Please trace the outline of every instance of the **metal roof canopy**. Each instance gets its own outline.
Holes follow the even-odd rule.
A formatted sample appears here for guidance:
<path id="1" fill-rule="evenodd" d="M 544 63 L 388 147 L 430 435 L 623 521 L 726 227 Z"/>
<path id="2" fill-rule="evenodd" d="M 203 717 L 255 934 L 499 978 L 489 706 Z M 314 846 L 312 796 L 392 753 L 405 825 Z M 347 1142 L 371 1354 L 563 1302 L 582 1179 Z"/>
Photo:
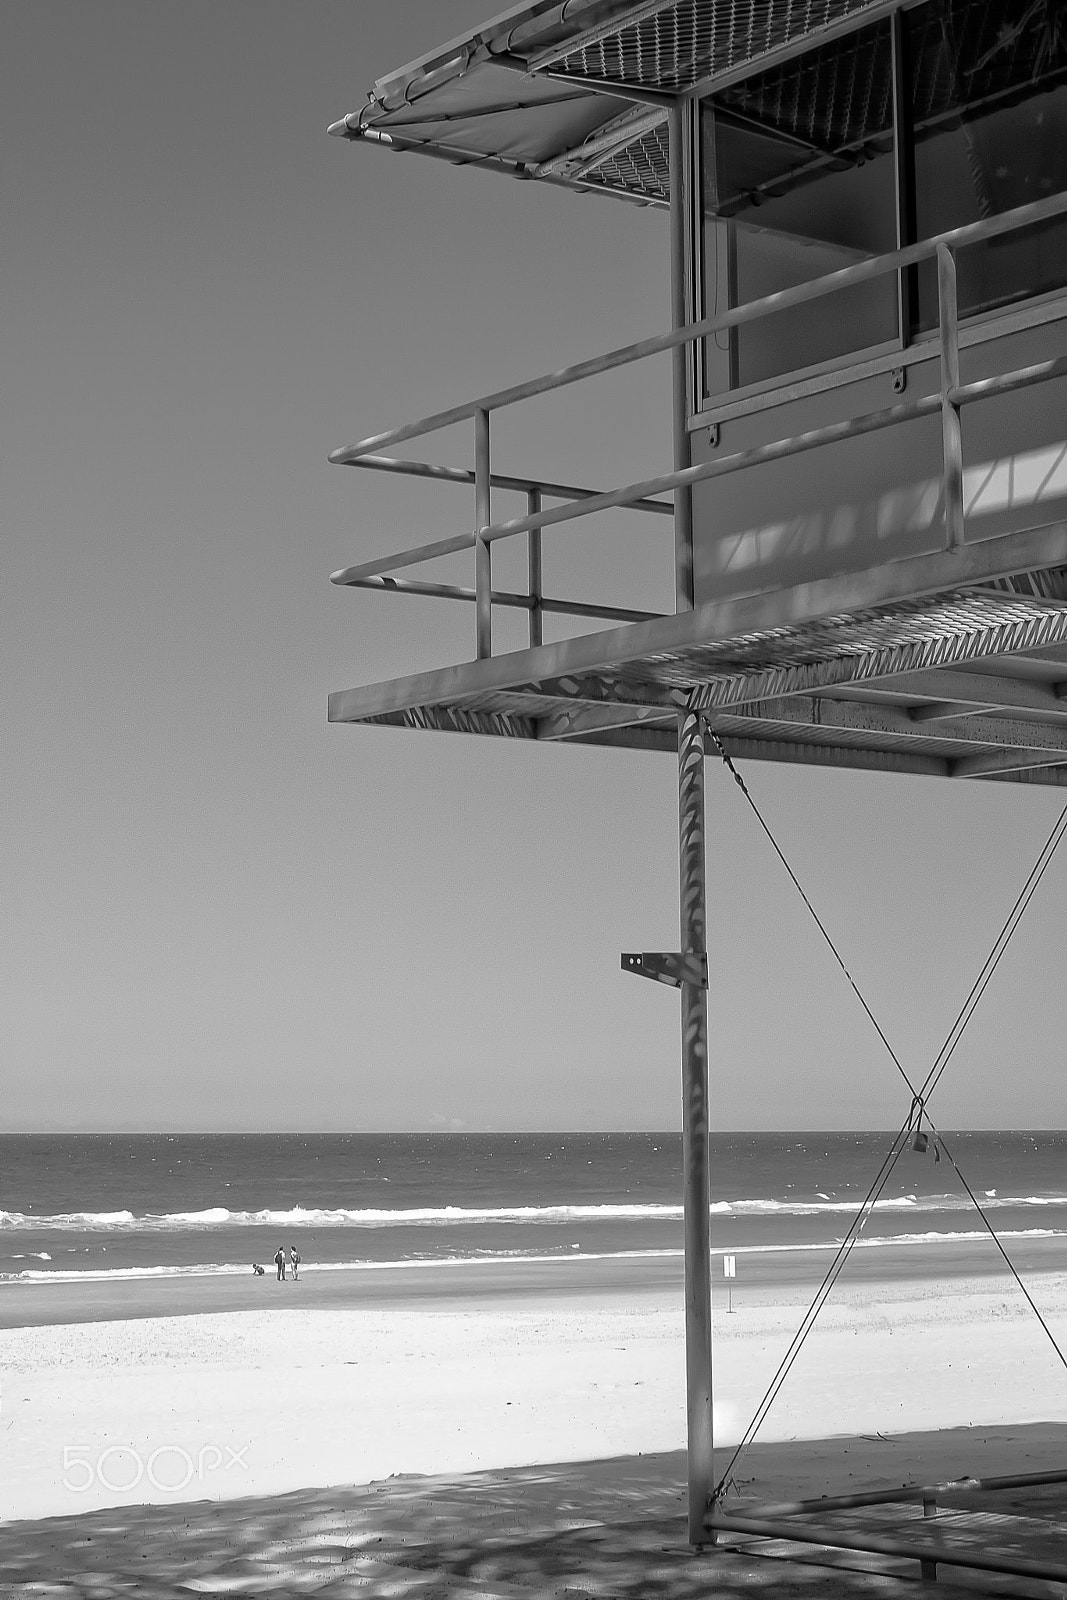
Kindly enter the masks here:
<path id="1" fill-rule="evenodd" d="M 758 120 L 768 131 L 815 140 L 822 147 L 860 148 L 870 132 L 862 124 L 889 92 L 888 80 L 877 83 L 874 100 L 853 102 L 855 62 L 848 34 L 857 24 L 892 14 L 903 0 L 571 0 L 530 0 L 379 80 L 361 111 L 351 113 L 329 128 L 338 137 L 372 140 L 454 162 L 666 207 L 670 196 L 666 112 L 671 100 L 716 91 L 724 108 Z M 980 101 L 998 98 L 1025 56 L 1031 63 L 1046 47 L 1038 6 L 1005 43 L 999 0 L 966 0 L 969 25 L 970 92 Z M 919 52 L 916 57 L 918 124 L 934 122 L 955 85 Z M 799 52 L 840 37 L 843 45 L 821 63 L 818 83 L 800 83 L 790 63 Z M 757 67 L 778 69 L 758 103 L 750 103 L 743 85 L 727 93 Z M 852 127 L 817 128 L 839 100 Z"/>
<path id="2" fill-rule="evenodd" d="M 364 107 L 331 125 L 330 134 L 354 140 L 368 139 L 465 165 L 493 168 L 519 178 L 540 180 L 665 206 L 669 195 L 666 114 L 672 99 L 723 84 L 758 61 L 771 64 L 805 43 L 831 37 L 857 18 L 885 14 L 897 0 L 679 0 L 530 0 L 377 81 Z"/>

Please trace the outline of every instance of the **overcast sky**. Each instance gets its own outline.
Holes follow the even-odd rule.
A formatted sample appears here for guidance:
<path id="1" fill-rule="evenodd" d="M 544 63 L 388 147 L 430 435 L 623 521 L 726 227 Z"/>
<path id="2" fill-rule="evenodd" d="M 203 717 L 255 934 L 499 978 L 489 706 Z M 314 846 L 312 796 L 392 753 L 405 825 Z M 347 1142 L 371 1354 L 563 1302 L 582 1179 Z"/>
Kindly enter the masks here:
<path id="1" fill-rule="evenodd" d="M 2 138 L 3 781 L 0 1129 L 678 1127 L 678 1001 L 672 991 L 621 974 L 620 950 L 677 948 L 676 767 L 669 757 L 326 725 L 327 692 L 471 656 L 470 609 L 331 588 L 331 569 L 470 526 L 469 496 L 328 465 L 327 452 L 385 427 L 668 326 L 666 219 L 656 212 L 326 138 L 327 124 L 361 105 L 374 79 L 491 15 L 494 0 L 6 0 L 0 82 Z M 922 1074 L 1063 803 L 1054 790 L 748 765 L 747 779 L 905 1062 Z M 899 1081 L 730 781 L 708 762 L 712 1106 L 720 1128 L 888 1127 L 905 1114 Z M 1067 1126 L 1060 1001 L 1067 860 L 1056 861 L 939 1090 L 933 1114 L 946 1126 Z M 643 366 L 582 393 L 579 408 L 543 403 L 511 414 L 495 434 L 497 467 L 606 484 L 670 465 L 667 372 Z M 549 590 L 671 605 L 671 525 L 627 519 L 545 540 Z M 469 439 L 429 441 L 436 458 L 468 462 Z"/>

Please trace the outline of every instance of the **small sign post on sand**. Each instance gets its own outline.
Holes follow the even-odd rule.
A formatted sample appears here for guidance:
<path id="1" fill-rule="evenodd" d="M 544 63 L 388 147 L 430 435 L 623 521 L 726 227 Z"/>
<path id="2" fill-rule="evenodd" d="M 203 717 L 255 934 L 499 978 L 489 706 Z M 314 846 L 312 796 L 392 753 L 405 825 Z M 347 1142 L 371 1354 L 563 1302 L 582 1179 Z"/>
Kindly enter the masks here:
<path id="1" fill-rule="evenodd" d="M 723 1254 L 723 1263 L 724 1276 L 728 1283 L 729 1300 L 728 1311 L 732 1313 L 732 1283 L 736 1276 L 736 1257 L 732 1254 Z"/>

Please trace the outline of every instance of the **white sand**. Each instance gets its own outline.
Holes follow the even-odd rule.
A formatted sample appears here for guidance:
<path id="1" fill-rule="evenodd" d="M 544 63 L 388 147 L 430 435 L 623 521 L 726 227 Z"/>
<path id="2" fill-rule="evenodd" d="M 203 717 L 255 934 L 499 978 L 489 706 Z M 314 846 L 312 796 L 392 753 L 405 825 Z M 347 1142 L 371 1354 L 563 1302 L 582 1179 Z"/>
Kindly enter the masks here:
<path id="1" fill-rule="evenodd" d="M 673 1296 L 497 1302 L 461 1311 L 411 1307 L 241 1312 L 0 1331 L 2 1518 L 63 1515 L 104 1505 L 224 1498 L 368 1481 L 399 1473 L 437 1473 L 671 1451 L 685 1445 L 684 1353 L 680 1307 Z M 841 1292 L 825 1311 L 758 1437 L 765 1442 L 1067 1420 L 1067 1374 L 1015 1285 L 964 1279 L 945 1291 L 870 1286 Z M 784 1352 L 803 1307 L 747 1304 L 739 1295 L 734 1315 L 715 1313 L 716 1443 L 736 1441 Z M 811 1451 L 817 1470 L 808 1491 L 852 1487 L 872 1469 L 853 1447 Z M 1067 1276 L 1044 1275 L 1032 1287 L 1059 1343 L 1067 1351 Z M 983 1469 L 973 1459 L 893 1462 L 894 1477 L 933 1480 Z M 793 1494 L 797 1485 L 767 1485 L 769 1493 Z"/>

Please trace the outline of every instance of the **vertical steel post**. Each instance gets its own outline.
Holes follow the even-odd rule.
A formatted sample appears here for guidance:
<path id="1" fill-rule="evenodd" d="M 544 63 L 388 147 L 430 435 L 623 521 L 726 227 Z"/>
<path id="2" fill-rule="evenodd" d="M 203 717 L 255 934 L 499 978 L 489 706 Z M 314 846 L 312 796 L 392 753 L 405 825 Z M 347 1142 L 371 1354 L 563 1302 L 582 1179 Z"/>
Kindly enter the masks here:
<path id="1" fill-rule="evenodd" d="M 491 561 L 491 546 L 479 537 L 475 539 L 476 620 L 476 655 L 479 660 L 492 655 L 491 631 L 492 627 L 491 594 L 492 584 Z M 475 517 L 476 535 L 491 524 L 490 490 L 490 426 L 489 411 L 479 409 L 475 417 Z"/>
<path id="2" fill-rule="evenodd" d="M 896 188 L 896 245 L 899 250 L 914 242 L 917 234 L 914 146 L 911 103 L 911 80 L 908 61 L 908 44 L 903 13 L 897 10 L 891 18 L 894 149 Z M 902 349 L 910 346 L 918 319 L 918 266 L 914 264 L 898 270 L 898 337 Z"/>
<path id="3" fill-rule="evenodd" d="M 682 103 L 677 100 L 669 110 L 669 133 L 671 311 L 673 329 L 687 325 L 687 295 L 686 290 L 687 256 L 686 248 L 688 187 L 685 181 L 686 152 Z M 691 489 L 687 485 L 674 490 L 676 610 L 680 612 L 694 607 L 694 575 Z M 688 426 L 687 372 L 689 360 L 685 344 L 672 348 L 672 421 L 674 470 L 681 470 L 692 464 Z"/>
<path id="4" fill-rule="evenodd" d="M 530 530 L 528 534 L 528 591 L 534 602 L 529 614 L 529 643 L 531 648 L 539 646 L 543 643 L 543 610 L 540 603 L 543 595 L 542 572 L 542 534 L 540 528 Z M 542 494 L 539 486 L 531 486 L 527 492 L 528 515 L 534 515 L 542 509 Z"/>
<path id="5" fill-rule="evenodd" d="M 941 406 L 943 434 L 945 523 L 947 549 L 959 549 L 964 543 L 963 466 L 960 407 L 952 398 L 959 385 L 959 356 L 956 269 L 953 254 L 948 246 L 939 243 L 937 250 L 940 352 Z"/>
<path id="6" fill-rule="evenodd" d="M 712 1353 L 708 1035 L 706 990 L 686 982 L 681 989 L 685 1312 L 687 1404 L 689 1538 L 692 1544 L 708 1543 L 704 1520 L 710 1507 L 713 1484 Z M 699 716 L 685 711 L 678 719 L 680 901 L 681 952 L 702 954 L 706 953 L 704 756 L 703 729 Z"/>

